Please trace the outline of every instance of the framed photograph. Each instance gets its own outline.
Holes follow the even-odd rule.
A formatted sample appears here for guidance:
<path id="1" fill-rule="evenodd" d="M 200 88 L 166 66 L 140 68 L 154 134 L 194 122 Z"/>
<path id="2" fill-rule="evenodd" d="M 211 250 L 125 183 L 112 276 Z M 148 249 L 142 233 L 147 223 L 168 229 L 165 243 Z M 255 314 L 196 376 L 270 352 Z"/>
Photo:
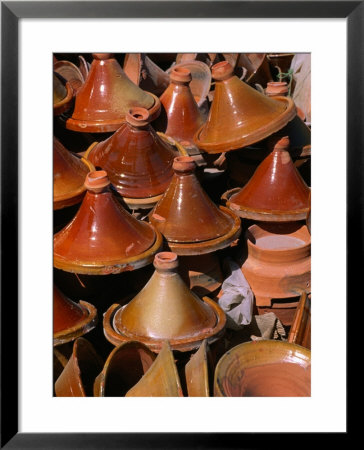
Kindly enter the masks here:
<path id="1" fill-rule="evenodd" d="M 284 439 L 283 433 L 300 433 L 299 440 L 308 441 L 310 433 L 340 433 L 341 437 L 347 436 L 347 303 L 354 293 L 363 272 L 363 144 L 363 84 L 364 2 L 334 1 L 112 1 L 108 2 L 88 1 L 20 2 L 1 2 L 1 101 L 1 255 L 1 448 L 103 449 L 112 448 L 246 448 Z M 102 398 L 58 398 L 53 396 L 52 360 L 53 232 L 52 158 L 53 102 L 53 54 L 94 53 L 186 53 L 193 52 L 250 53 L 311 53 L 312 73 L 312 214 L 312 395 L 307 398 Z"/>

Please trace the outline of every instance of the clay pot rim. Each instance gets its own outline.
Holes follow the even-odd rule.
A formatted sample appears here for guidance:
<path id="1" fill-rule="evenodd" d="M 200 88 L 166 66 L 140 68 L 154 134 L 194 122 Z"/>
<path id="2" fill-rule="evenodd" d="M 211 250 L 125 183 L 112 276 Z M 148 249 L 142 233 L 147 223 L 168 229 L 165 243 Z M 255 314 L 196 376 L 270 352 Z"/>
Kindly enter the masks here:
<path id="1" fill-rule="evenodd" d="M 61 209 L 65 207 L 71 206 L 80 202 L 86 190 L 85 186 L 82 184 L 79 188 L 73 191 L 68 192 L 64 194 L 56 196 L 53 196 L 53 209 L 56 210 Z M 86 165 L 90 172 L 96 170 L 92 163 L 83 157 L 80 159 L 82 163 Z"/>
<path id="2" fill-rule="evenodd" d="M 213 80 L 214 79 L 217 81 L 224 81 L 234 76 L 234 69 L 232 65 L 226 60 L 214 64 L 211 68 L 212 76 Z"/>
<path id="3" fill-rule="evenodd" d="M 96 169 L 93 171 L 89 172 L 86 176 L 84 184 L 85 188 L 90 192 L 97 193 L 95 194 L 100 193 L 104 191 L 111 183 L 108 176 L 107 171 L 106 171 L 102 169 L 98 170 Z"/>
<path id="4" fill-rule="evenodd" d="M 234 347 L 224 354 L 217 363 L 214 376 L 214 397 L 218 392 L 218 396 L 225 396 L 223 387 L 220 380 L 221 374 L 226 373 L 226 370 L 233 365 L 229 364 L 229 360 L 244 367 L 254 367 L 263 364 L 267 364 L 265 358 L 269 358 L 268 364 L 282 362 L 282 358 L 280 358 L 273 352 L 279 350 L 280 355 L 285 355 L 284 362 L 289 362 L 298 364 L 301 366 L 307 367 L 311 365 L 311 351 L 308 349 L 299 345 L 277 340 L 264 340 L 260 341 L 245 342 Z M 245 352 L 246 358 L 253 354 L 255 358 L 251 358 L 248 364 L 244 361 L 244 366 L 241 359 Z M 303 362 L 300 365 L 298 361 Z"/>
<path id="5" fill-rule="evenodd" d="M 75 64 L 70 61 L 64 60 L 57 60 L 53 65 L 54 71 L 58 73 L 62 76 L 64 76 L 57 71 L 60 67 L 68 66 L 66 67 L 72 68 L 72 69 L 76 75 L 78 76 L 72 79 L 74 79 L 82 82 L 83 84 L 85 80 L 80 70 Z"/>
<path id="6" fill-rule="evenodd" d="M 102 275 L 117 274 L 126 271 L 132 271 L 150 264 L 154 258 L 154 254 L 162 247 L 163 241 L 162 236 L 158 230 L 154 228 L 151 224 L 144 222 L 151 227 L 155 234 L 155 239 L 153 244 L 146 250 L 140 254 L 129 258 L 125 258 L 117 260 L 109 260 L 111 261 L 104 260 L 96 262 L 75 261 L 71 261 L 61 258 L 54 254 L 53 263 L 54 267 L 68 272 L 81 274 L 94 275 Z"/>
<path id="7" fill-rule="evenodd" d="M 254 220 L 260 221 L 277 222 L 286 222 L 304 220 L 307 216 L 308 211 L 309 207 L 296 210 L 278 211 L 280 210 L 262 210 L 249 208 L 235 203 L 231 200 L 232 196 L 240 191 L 242 188 L 238 187 L 229 190 L 224 193 L 221 198 L 231 210 L 236 213 L 239 217 Z"/>
<path id="8" fill-rule="evenodd" d="M 96 133 L 112 132 L 118 130 L 126 121 L 126 114 L 121 114 L 120 118 L 111 120 L 86 120 L 88 121 L 71 118 L 68 118 L 66 122 L 66 128 L 70 130 L 79 132 Z M 159 98 L 155 95 L 147 91 L 143 91 L 153 97 L 155 103 L 148 110 L 150 115 L 148 120 L 151 122 L 155 120 L 160 114 L 161 110 L 161 104 Z"/>
<path id="9" fill-rule="evenodd" d="M 201 140 L 200 136 L 206 124 L 204 124 L 198 129 L 193 138 L 194 142 L 198 148 L 206 151 L 206 152 L 211 154 L 224 152 L 234 150 L 251 145 L 262 140 L 283 128 L 288 123 L 296 116 L 296 107 L 293 101 L 290 97 L 276 96 L 273 100 L 285 103 L 286 107 L 284 111 L 268 124 L 258 129 L 247 136 L 241 136 L 240 138 L 212 143 L 208 143 Z"/>
<path id="10" fill-rule="evenodd" d="M 202 299 L 214 312 L 216 319 L 216 323 L 214 327 L 195 334 L 189 338 L 177 339 L 168 339 L 171 349 L 184 352 L 198 348 L 205 338 L 210 344 L 220 338 L 224 331 L 226 323 L 226 317 L 224 312 L 219 305 L 208 297 L 204 296 Z M 104 314 L 103 322 L 104 334 L 108 341 L 114 345 L 120 345 L 121 342 L 136 340 L 146 345 L 152 352 L 159 353 L 166 339 L 156 339 L 140 336 L 129 337 L 116 330 L 115 321 L 117 317 L 127 305 L 122 306 L 118 304 L 113 304 Z"/>
<path id="11" fill-rule="evenodd" d="M 53 346 L 58 346 L 63 344 L 74 340 L 77 338 L 82 336 L 93 329 L 96 326 L 98 318 L 97 317 L 97 309 L 91 304 L 87 302 L 80 300 L 79 305 L 83 312 L 83 316 L 79 322 L 74 326 L 64 330 L 58 332 L 53 334 Z"/>
<path id="12" fill-rule="evenodd" d="M 64 112 L 71 108 L 73 100 L 73 90 L 70 82 L 68 81 L 67 81 L 65 86 L 67 91 L 66 97 L 59 102 L 54 104 L 53 105 L 53 115 L 57 116 L 62 114 Z"/>
<path id="13" fill-rule="evenodd" d="M 173 66 L 171 71 L 170 74 L 170 78 L 171 82 L 184 83 L 188 83 L 192 80 L 192 76 L 191 72 L 188 68 L 184 67 L 177 67 Z"/>

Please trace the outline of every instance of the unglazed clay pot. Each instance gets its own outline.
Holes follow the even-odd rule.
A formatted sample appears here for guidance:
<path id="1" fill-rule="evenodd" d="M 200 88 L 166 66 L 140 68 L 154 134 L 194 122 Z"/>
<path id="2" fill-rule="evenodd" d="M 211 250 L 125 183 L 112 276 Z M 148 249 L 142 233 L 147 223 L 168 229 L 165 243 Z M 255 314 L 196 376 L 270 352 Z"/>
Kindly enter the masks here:
<path id="1" fill-rule="evenodd" d="M 106 361 L 102 371 L 95 380 L 94 387 L 94 397 L 120 397 L 125 395 L 141 378 L 149 369 L 156 357 L 145 345 L 135 341 L 131 341 L 123 343 L 112 351 Z"/>
<path id="2" fill-rule="evenodd" d="M 71 108 L 73 103 L 73 90 L 71 84 L 58 74 L 54 71 L 53 78 L 53 114 L 56 116 L 60 115 L 64 112 Z"/>
<path id="3" fill-rule="evenodd" d="M 214 396 L 229 397 L 311 397 L 311 352 L 300 346 L 280 341 L 263 340 L 240 344 L 228 351 L 219 361 L 215 370 L 214 385 Z"/>
<path id="4" fill-rule="evenodd" d="M 185 369 L 187 389 L 189 397 L 210 397 L 209 376 L 208 345 L 205 339 L 196 353 L 192 355 L 188 363 L 186 364 Z"/>
<path id="5" fill-rule="evenodd" d="M 194 141 L 198 148 L 202 149 L 209 153 L 218 153 L 236 149 L 250 145 L 267 137 L 284 127 L 296 114 L 296 109 L 292 99 L 285 97 L 278 97 L 272 99 L 262 94 L 248 85 L 233 74 L 233 68 L 226 60 L 213 66 L 212 71 L 212 76 L 216 80 L 214 97 L 207 121 L 197 132 L 194 137 Z"/>
<path id="6" fill-rule="evenodd" d="M 170 84 L 160 98 L 161 103 L 166 111 L 167 117 L 167 126 L 165 134 L 180 142 L 193 143 L 193 137 L 196 131 L 201 127 L 204 122 L 203 117 L 194 98 L 189 85 L 192 79 L 190 70 L 184 67 L 173 68 L 170 74 Z"/>
<path id="7" fill-rule="evenodd" d="M 97 311 L 95 307 L 89 303 L 81 300 L 78 304 L 72 301 L 68 298 L 54 285 L 53 294 L 53 345 L 58 346 L 71 341 L 85 334 L 94 328 L 97 323 Z"/>
<path id="8" fill-rule="evenodd" d="M 265 94 L 270 97 L 285 96 L 289 95 L 288 94 L 288 86 L 287 82 L 269 82 L 265 91 Z M 303 111 L 299 108 L 296 105 L 297 115 L 303 122 L 305 119 L 305 115 Z"/>
<path id="9" fill-rule="evenodd" d="M 126 123 L 119 128 L 111 137 L 93 147 L 86 157 L 96 166 L 106 170 L 112 184 L 121 196 L 125 198 L 126 204 L 133 203 L 132 199 L 146 200 L 142 203 L 149 203 L 150 207 L 155 205 L 167 188 L 173 175 L 172 164 L 176 153 L 173 147 L 159 137 L 150 124 L 150 113 L 144 108 L 133 108 L 126 114 Z"/>
<path id="10" fill-rule="evenodd" d="M 158 96 L 161 95 L 168 86 L 169 82 L 169 76 L 144 53 L 129 53 L 125 55 L 123 69 L 124 71 L 131 81 L 144 90 L 152 93 Z"/>
<path id="11" fill-rule="evenodd" d="M 79 158 L 67 150 L 55 136 L 53 139 L 53 208 L 56 210 L 64 208 L 79 203 L 82 199 L 86 191 L 84 183 L 87 173 L 94 170 L 94 166 L 88 161 L 83 158 Z"/>
<path id="12" fill-rule="evenodd" d="M 68 362 L 55 384 L 55 392 L 57 397 L 93 397 L 93 386 L 95 378 L 102 368 L 103 362 L 91 344 L 85 338 L 78 338 L 74 343 L 72 355 Z"/>
<path id="13" fill-rule="evenodd" d="M 224 330 L 226 318 L 224 313 L 218 304 L 205 297 L 202 301 L 186 286 L 177 271 L 178 261 L 176 253 L 162 252 L 155 256 L 154 265 L 156 270 L 150 280 L 137 296 L 125 306 L 114 305 L 108 309 L 104 316 L 104 332 L 106 337 L 112 344 L 117 345 L 128 340 L 137 340 L 145 344 L 154 352 L 159 352 L 162 346 L 163 341 L 169 340 L 172 350 L 189 351 L 199 346 L 204 338 L 211 342 L 219 338 Z"/>
<path id="14" fill-rule="evenodd" d="M 303 291 L 310 292 L 311 282 L 311 238 L 306 226 L 299 223 L 267 223 L 253 226 L 249 227 L 246 234 L 247 238 L 248 256 L 242 267 L 242 271 L 254 293 L 257 307 L 272 307 L 272 299 L 284 299 L 299 296 Z"/>
<path id="15" fill-rule="evenodd" d="M 282 138 L 277 136 L 274 141 L 275 142 L 273 150 L 263 161 L 258 167 L 251 179 L 241 190 L 238 188 L 225 193 L 225 197 L 227 206 L 242 217 L 254 220 L 265 221 L 280 221 L 284 222 L 302 220 L 307 217 L 310 201 L 310 188 L 306 185 L 293 163 L 288 150 L 290 145 L 288 136 Z"/>
<path id="16" fill-rule="evenodd" d="M 173 167 L 175 174 L 166 192 L 149 215 L 149 220 L 163 235 L 167 241 L 170 249 L 181 255 L 191 255 L 208 253 L 228 246 L 240 236 L 240 219 L 224 207 L 218 208 L 209 198 L 202 188 L 194 173 L 196 165 L 192 158 L 187 156 L 181 156 L 174 159 Z"/>
<path id="17" fill-rule="evenodd" d="M 150 224 L 139 221 L 129 214 L 114 197 L 109 188 L 110 182 L 106 172 L 101 170 L 88 173 L 85 184 L 88 191 L 85 196 L 78 212 L 72 221 L 64 228 L 54 236 L 54 267 L 70 272 L 93 275 L 104 275 L 137 269 L 150 263 L 153 259 L 155 253 L 160 249 L 162 242 L 162 236 Z"/>
<path id="18" fill-rule="evenodd" d="M 75 107 L 71 118 L 67 120 L 66 125 L 67 128 L 74 131 L 98 133 L 103 132 L 109 132 L 117 130 L 125 120 L 125 116 L 131 107 L 143 107 L 149 110 L 151 116 L 154 120 L 159 114 L 160 110 L 160 103 L 158 98 L 152 94 L 143 91 L 130 80 L 124 72 L 112 54 L 104 53 L 96 53 L 86 80 L 82 87 L 78 90 L 75 102 Z"/>

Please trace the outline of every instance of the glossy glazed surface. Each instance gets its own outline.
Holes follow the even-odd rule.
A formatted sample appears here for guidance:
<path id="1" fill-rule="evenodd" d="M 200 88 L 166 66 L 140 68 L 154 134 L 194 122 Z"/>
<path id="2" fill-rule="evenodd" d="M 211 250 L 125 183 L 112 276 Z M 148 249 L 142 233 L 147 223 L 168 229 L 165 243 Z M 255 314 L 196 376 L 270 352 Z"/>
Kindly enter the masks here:
<path id="1" fill-rule="evenodd" d="M 208 364 L 207 355 L 208 347 L 205 339 L 196 353 L 192 355 L 189 361 L 185 366 L 186 380 L 187 388 L 189 397 L 209 397 L 209 387 Z"/>
<path id="2" fill-rule="evenodd" d="M 85 311 L 81 307 L 81 306 L 67 298 L 55 285 L 53 291 L 53 332 L 56 333 L 65 330 L 74 326 L 78 323 L 82 321 L 85 315 Z"/>

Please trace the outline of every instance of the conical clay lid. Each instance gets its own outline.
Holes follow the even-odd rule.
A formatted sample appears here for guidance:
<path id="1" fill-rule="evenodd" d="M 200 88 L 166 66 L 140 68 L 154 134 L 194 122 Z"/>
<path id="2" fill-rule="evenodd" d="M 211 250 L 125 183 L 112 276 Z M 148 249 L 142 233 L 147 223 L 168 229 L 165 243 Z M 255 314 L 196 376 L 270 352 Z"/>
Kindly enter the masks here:
<path id="1" fill-rule="evenodd" d="M 78 212 L 72 221 L 63 229 L 54 236 L 54 266 L 60 269 L 76 273 L 93 274 L 103 274 L 116 273 L 141 267 L 149 263 L 154 254 L 159 248 L 161 244 L 161 238 L 151 225 L 137 220 L 127 212 L 113 196 L 108 187 L 110 182 L 105 171 L 94 171 L 87 175 L 85 185 L 88 190 Z"/>
<path id="2" fill-rule="evenodd" d="M 87 157 L 94 165 L 106 170 L 112 184 L 122 196 L 133 198 L 145 198 L 159 195 L 165 192 L 173 175 L 172 165 L 175 154 L 172 146 L 161 139 L 150 125 L 150 113 L 144 108 L 132 108 L 126 116 L 126 124 L 122 125 L 111 137 L 95 146 Z"/>
<path id="3" fill-rule="evenodd" d="M 184 67 L 173 68 L 170 75 L 170 84 L 160 98 L 160 100 L 167 114 L 167 127 L 165 134 L 178 141 L 182 141 L 186 143 L 193 143 L 193 137 L 195 133 L 204 123 L 204 119 L 201 113 L 190 89 L 189 84 L 192 79 L 190 70 Z"/>
<path id="4" fill-rule="evenodd" d="M 90 162 L 83 159 L 81 159 L 67 150 L 55 136 L 53 139 L 53 193 L 54 209 L 58 209 L 78 203 L 82 198 L 86 190 L 84 183 L 87 173 L 95 169 Z"/>
<path id="5" fill-rule="evenodd" d="M 195 244 L 213 240 L 237 232 L 240 228 L 240 223 L 235 216 L 230 214 L 226 208 L 219 209 L 210 199 L 202 188 L 195 174 L 195 163 L 191 157 L 185 156 L 179 156 L 174 159 L 173 168 L 175 173 L 169 186 L 165 194 L 156 206 L 149 216 L 150 221 L 164 236 L 169 243 Z"/>
<path id="6" fill-rule="evenodd" d="M 268 155 L 258 167 L 250 181 L 238 192 L 230 197 L 227 203 L 229 207 L 238 213 L 243 217 L 250 218 L 254 220 L 279 221 L 302 220 L 306 218 L 309 209 L 310 197 L 310 190 L 303 180 L 293 163 L 288 151 L 290 143 L 288 137 L 278 138 L 278 142 L 275 143 L 273 151 Z"/>
<path id="7" fill-rule="evenodd" d="M 117 61 L 112 54 L 102 53 L 93 54 L 94 59 L 91 66 L 90 71 L 85 82 L 77 93 L 73 115 L 66 123 L 67 128 L 75 131 L 86 132 L 108 132 L 117 130 L 122 124 L 129 109 L 134 106 L 143 107 L 149 110 L 154 119 L 159 114 L 160 106 L 159 99 L 153 95 L 142 90 L 131 81 L 124 72 Z"/>
<path id="8" fill-rule="evenodd" d="M 198 131 L 194 137 L 195 144 L 200 148 L 210 153 L 217 153 L 236 149 L 250 145 L 267 137 L 284 127 L 296 114 L 296 108 L 291 98 L 283 97 L 270 98 L 259 92 L 233 75 L 233 67 L 226 61 L 213 65 L 212 76 L 216 80 L 214 97 L 207 121 Z"/>

